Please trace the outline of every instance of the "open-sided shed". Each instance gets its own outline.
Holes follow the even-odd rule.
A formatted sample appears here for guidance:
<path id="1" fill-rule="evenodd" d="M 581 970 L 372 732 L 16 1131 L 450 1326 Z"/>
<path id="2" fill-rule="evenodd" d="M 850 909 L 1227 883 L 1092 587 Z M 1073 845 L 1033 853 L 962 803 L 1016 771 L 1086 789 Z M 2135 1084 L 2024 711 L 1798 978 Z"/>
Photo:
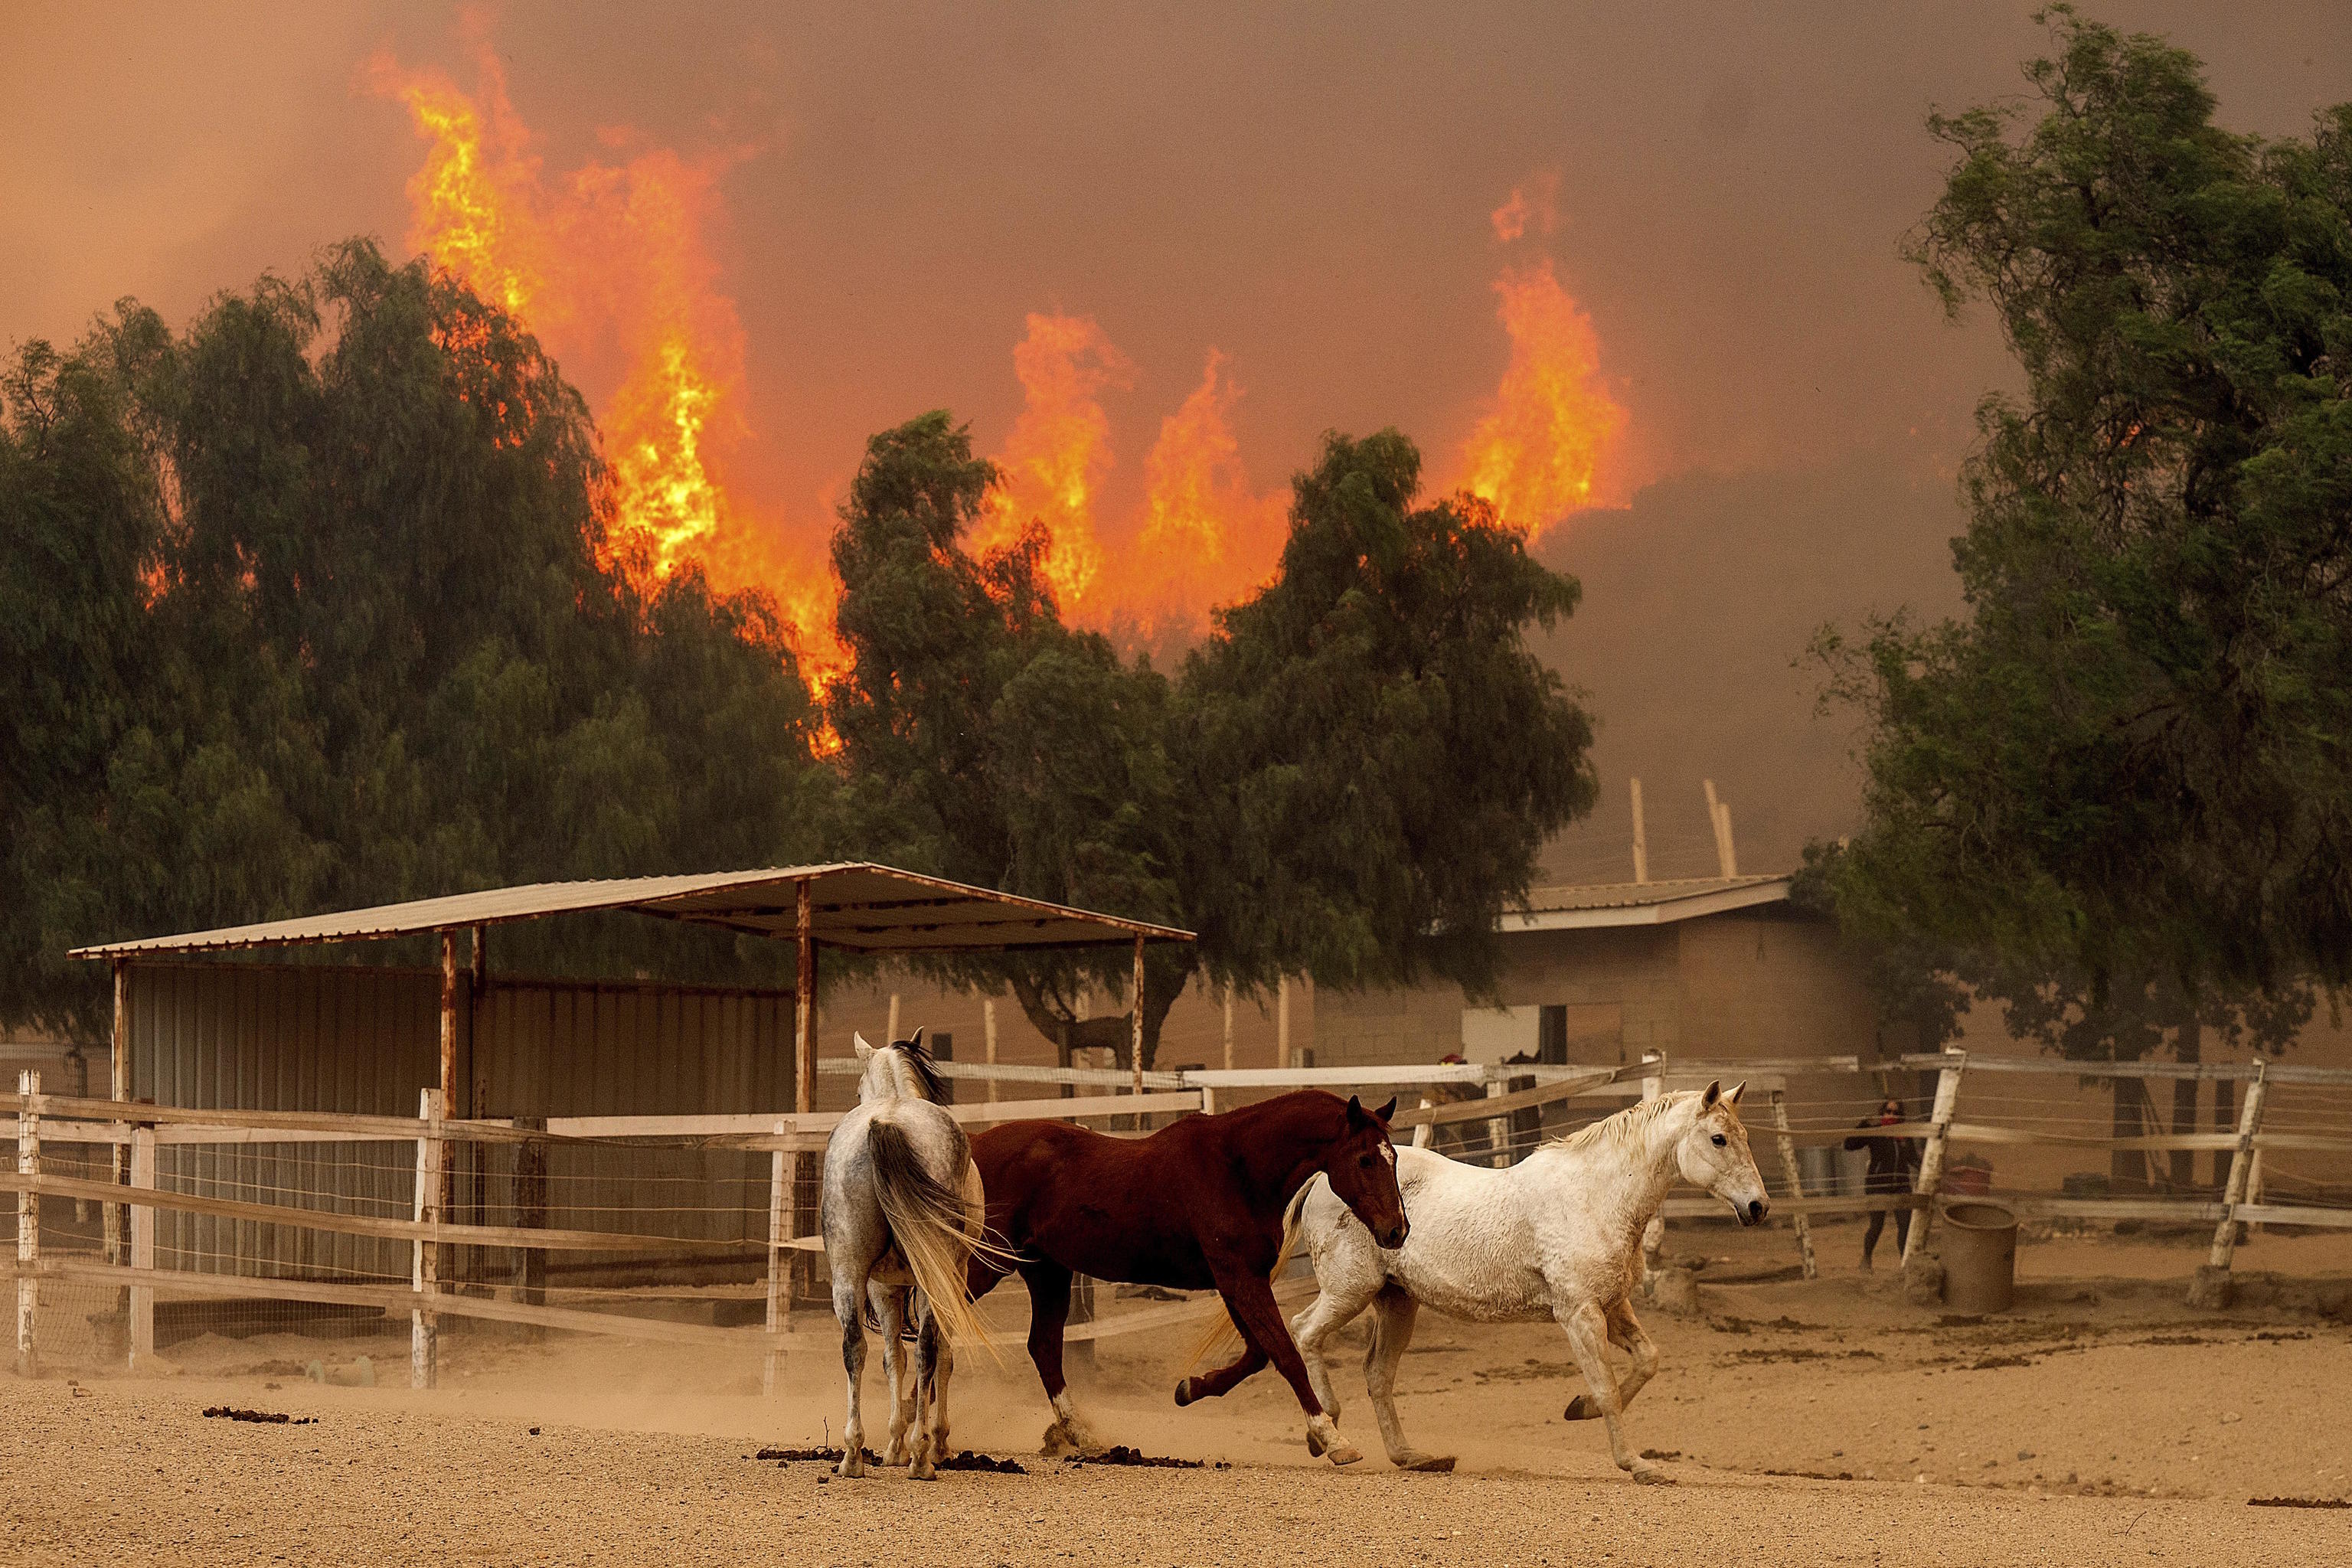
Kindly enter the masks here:
<path id="1" fill-rule="evenodd" d="M 446 1118 L 543 1124 L 546 1120 L 806 1113 L 818 1110 L 816 957 L 824 949 L 884 959 L 1097 948 L 1159 941 L 1191 940 L 1184 931 L 997 892 L 867 862 L 513 887 L 236 927 L 93 945 L 75 956 L 111 963 L 115 978 L 113 1098 L 186 1108 L 415 1117 L 425 1089 Z M 664 1256 L 664 1269 L 689 1275 L 700 1264 L 738 1269 L 765 1220 L 767 1179 L 740 1151 L 565 1145 L 527 1155 L 476 1144 L 459 1151 L 443 1183 L 445 1211 L 461 1219 L 647 1231 L 710 1242 L 709 1257 Z M 798 984 L 791 990 L 498 975 L 491 967 L 493 925 L 616 910 L 794 943 Z M 415 1183 L 397 1151 L 383 1146 L 259 1139 L 161 1151 L 163 1183 L 362 1213 L 407 1213 Z M 291 1278 L 406 1276 L 407 1247 L 394 1240 L 177 1213 L 163 1216 L 157 1243 L 175 1268 Z M 284 963 L 278 949 L 431 934 L 439 940 L 439 970 Z M 795 1207 L 814 1205 L 814 1161 L 802 1158 Z M 566 1260 L 583 1274 L 625 1260 L 589 1256 Z M 457 1269 L 494 1265 L 487 1258 L 450 1260 Z"/>

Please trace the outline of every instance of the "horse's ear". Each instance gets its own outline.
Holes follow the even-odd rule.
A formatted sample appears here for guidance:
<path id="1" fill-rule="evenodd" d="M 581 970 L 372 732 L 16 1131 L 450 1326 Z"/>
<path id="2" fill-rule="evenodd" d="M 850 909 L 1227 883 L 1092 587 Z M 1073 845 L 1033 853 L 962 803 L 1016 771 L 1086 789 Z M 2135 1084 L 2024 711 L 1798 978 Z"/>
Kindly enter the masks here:
<path id="1" fill-rule="evenodd" d="M 1745 1089 L 1745 1079 L 1732 1089 L 1725 1097 L 1727 1103 L 1736 1106 L 1739 1103 Z"/>
<path id="2" fill-rule="evenodd" d="M 923 1049 L 923 1038 L 925 1032 L 925 1026 L 918 1026 L 905 1043 L 919 1050 Z"/>
<path id="3" fill-rule="evenodd" d="M 863 1038 L 862 1032 L 854 1032 L 853 1041 L 856 1057 L 860 1060 L 869 1058 L 874 1053 L 874 1047 Z"/>
<path id="4" fill-rule="evenodd" d="M 1711 1080 L 1703 1093 L 1701 1104 L 1703 1110 L 1713 1108 L 1721 1097 L 1721 1088 L 1719 1079 Z"/>
<path id="5" fill-rule="evenodd" d="M 1397 1109 L 1398 1097 L 1392 1095 L 1391 1100 L 1374 1114 L 1383 1124 L 1391 1121 Z"/>
<path id="6" fill-rule="evenodd" d="M 1347 1103 L 1346 1111 L 1348 1123 L 1351 1126 L 1361 1125 L 1367 1119 L 1359 1097 L 1351 1094 Z"/>

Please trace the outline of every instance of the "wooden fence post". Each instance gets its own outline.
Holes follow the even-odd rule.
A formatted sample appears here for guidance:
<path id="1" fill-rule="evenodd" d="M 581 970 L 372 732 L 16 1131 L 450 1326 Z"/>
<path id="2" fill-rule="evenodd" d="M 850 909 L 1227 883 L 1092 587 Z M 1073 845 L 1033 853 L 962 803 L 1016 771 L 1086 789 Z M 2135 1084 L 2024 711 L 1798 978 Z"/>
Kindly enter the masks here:
<path id="1" fill-rule="evenodd" d="M 1488 1118 L 1485 1123 L 1492 1150 L 1489 1165 L 1497 1170 L 1510 1165 L 1510 1121 L 1508 1117 Z M 1508 1091 L 1507 1079 L 1496 1078 L 1488 1080 L 1485 1086 L 1486 1098 L 1498 1098 Z"/>
<path id="2" fill-rule="evenodd" d="M 792 1158 L 781 1146 L 772 1153 L 764 1323 L 769 1337 L 763 1360 L 763 1394 L 774 1395 L 780 1372 L 781 1350 L 776 1337 L 790 1324 L 785 1294 L 789 1280 L 790 1255 L 784 1247 L 795 1211 L 792 1200 Z M 786 1135 L 788 1124 L 778 1121 L 773 1129 L 780 1140 Z"/>
<path id="3" fill-rule="evenodd" d="M 1915 1211 L 1902 1260 L 1906 1268 L 1924 1250 L 1933 1215 L 1933 1195 L 1940 1184 L 1949 1128 L 1954 1119 L 1958 1095 L 1967 1058 L 1966 1051 L 1944 1052 L 1948 1064 L 1940 1069 L 1932 1114 L 1930 1133 L 1924 1149 L 1914 1193 L 1928 1196 L 1929 1202 Z"/>
<path id="4" fill-rule="evenodd" d="M 30 1377 L 37 1373 L 36 1325 L 38 1300 L 37 1280 L 39 1215 L 37 1193 L 25 1189 L 17 1194 L 16 1368 L 19 1375 Z M 29 1180 L 39 1176 L 40 1152 L 39 1071 L 26 1068 L 18 1075 L 18 1092 L 26 1098 L 17 1116 L 17 1173 Z"/>
<path id="5" fill-rule="evenodd" d="M 1431 1146 L 1433 1139 L 1434 1128 L 1433 1123 L 1425 1121 L 1413 1128 L 1412 1140 L 1412 1147 L 1424 1148 Z M 1436 1103 L 1426 1092 L 1420 1097 L 1420 1108 L 1428 1110 Z"/>
<path id="6" fill-rule="evenodd" d="M 437 1290 L 440 1271 L 439 1244 L 419 1237 L 413 1245 L 412 1289 L 419 1299 L 412 1308 L 411 1384 L 414 1389 L 429 1389 L 437 1385 L 438 1313 L 430 1304 Z M 437 1225 L 442 1222 L 442 1178 L 445 1167 L 444 1145 L 440 1134 L 444 1103 L 440 1089 L 427 1088 L 420 1091 L 420 1118 L 425 1128 L 416 1143 L 414 1217 L 418 1224 Z"/>
<path id="7" fill-rule="evenodd" d="M 129 1026 L 129 962 L 119 958 L 112 963 L 113 1005 L 110 1043 L 110 1098 L 121 1102 L 130 1099 Z M 123 1260 L 123 1237 L 129 1212 L 122 1205 L 108 1204 L 102 1221 L 104 1261 L 119 1266 Z M 128 1147 L 119 1142 L 110 1147 L 111 1179 L 119 1185 L 128 1179 Z"/>
<path id="8" fill-rule="evenodd" d="M 532 1140 L 514 1146 L 513 1197 L 514 1223 L 519 1229 L 544 1229 L 548 1225 L 550 1148 L 545 1141 Z M 547 1253 L 545 1248 L 526 1247 L 516 1250 L 513 1280 L 519 1301 L 539 1307 L 546 1302 Z M 518 1127 L 543 1131 L 547 1121 L 545 1117 L 516 1118 Z M 524 1336 L 534 1341 L 543 1339 L 546 1331 L 540 1325 L 527 1325 Z"/>
<path id="9" fill-rule="evenodd" d="M 131 1363 L 134 1368 L 155 1354 L 154 1322 L 155 1293 L 152 1285 L 133 1285 L 129 1291 L 129 1345 Z M 157 1184 L 156 1137 L 152 1123 L 131 1127 L 129 1163 L 130 1184 L 132 1190 L 152 1192 Z M 156 1233 L 160 1215 L 153 1206 L 134 1205 L 130 1207 L 130 1267 L 145 1271 L 155 1268 Z"/>
<path id="10" fill-rule="evenodd" d="M 993 996 L 982 999 L 982 1014 L 985 1047 L 985 1060 L 991 1068 L 996 1067 L 999 1059 L 999 1045 L 996 1012 Z M 987 1099 L 990 1103 L 996 1103 L 1001 1098 L 998 1081 L 992 1074 L 987 1081 Z"/>
<path id="11" fill-rule="evenodd" d="M 2238 1207 L 2246 1201 L 2255 1155 L 2254 1140 L 2259 1132 L 2266 1094 L 2266 1064 L 2257 1060 L 2254 1077 L 2248 1088 L 2222 1199 L 2222 1210 L 2210 1250 L 2208 1262 L 2198 1269 L 2191 1285 L 2188 1304 L 2200 1310 L 2217 1310 L 2229 1305 L 2230 1275 L 2236 1239 Z"/>
<path id="12" fill-rule="evenodd" d="M 1664 1230 L 1664 1214 L 1662 1210 L 1646 1220 L 1642 1237 L 1642 1249 L 1646 1275 L 1654 1276 L 1663 1252 Z M 1657 1050 L 1644 1050 L 1642 1059 L 1646 1070 L 1642 1081 L 1641 1100 L 1647 1101 L 1660 1098 L 1664 1092 L 1664 1053 Z"/>
<path id="13" fill-rule="evenodd" d="M 1780 1155 L 1791 1195 L 1801 1201 L 1804 1196 L 1801 1173 L 1787 1112 L 1785 1092 L 1775 1089 L 1770 1095 Z M 1800 1242 L 1803 1279 L 1810 1280 L 1818 1278 L 1817 1263 L 1807 1216 L 1801 1207 L 1793 1215 L 1793 1225 Z"/>

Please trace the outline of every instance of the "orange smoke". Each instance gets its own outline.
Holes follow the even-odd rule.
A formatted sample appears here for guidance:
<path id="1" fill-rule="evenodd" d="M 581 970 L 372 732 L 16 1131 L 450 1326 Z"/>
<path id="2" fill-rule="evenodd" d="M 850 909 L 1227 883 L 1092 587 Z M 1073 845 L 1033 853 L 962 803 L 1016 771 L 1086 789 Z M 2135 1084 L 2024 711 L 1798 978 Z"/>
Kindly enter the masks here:
<path id="1" fill-rule="evenodd" d="M 429 150 L 411 184 L 411 243 L 488 300 L 515 314 L 567 362 L 617 360 L 621 374 L 602 412 L 612 497 L 607 561 L 648 589 L 691 562 L 722 592 L 757 584 L 773 595 L 805 678 L 820 689 L 847 667 L 833 622 L 834 589 L 828 571 L 783 556 L 773 533 L 737 513 L 712 466 L 714 442 L 736 437 L 743 338 L 734 310 L 700 241 L 717 168 L 688 163 L 668 150 L 648 150 L 618 163 L 594 162 L 551 183 L 509 103 L 497 58 L 484 51 L 480 94 L 471 98 L 436 72 L 405 73 L 382 56 L 370 68 L 376 89 L 404 102 Z"/>
<path id="2" fill-rule="evenodd" d="M 1109 422 L 1097 399 L 1103 388 L 1132 384 L 1133 366 L 1110 342 L 1092 318 L 1029 313 L 1026 336 L 1014 352 L 1014 370 L 1024 392 L 1024 406 L 998 460 L 1004 477 L 971 541 L 975 550 L 994 549 L 1015 541 L 1033 521 L 1043 525 L 1050 540 L 1042 570 L 1063 607 L 1074 609 L 1086 601 L 1104 562 L 1095 526 L 1094 504 L 1100 479 L 1110 467 Z"/>

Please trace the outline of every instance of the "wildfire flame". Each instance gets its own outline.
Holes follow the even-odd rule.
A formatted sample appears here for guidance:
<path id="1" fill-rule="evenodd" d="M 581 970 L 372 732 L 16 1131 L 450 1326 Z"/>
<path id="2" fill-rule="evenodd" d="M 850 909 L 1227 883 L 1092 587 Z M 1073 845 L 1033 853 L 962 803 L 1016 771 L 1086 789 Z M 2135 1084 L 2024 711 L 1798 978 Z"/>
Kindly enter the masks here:
<path id="1" fill-rule="evenodd" d="M 1590 317 L 1560 285 L 1549 257 L 1506 268 L 1495 284 L 1499 318 L 1511 342 L 1510 359 L 1496 395 L 1460 453 L 1461 488 L 1488 501 L 1505 521 L 1536 538 L 1573 510 L 1620 500 L 1616 460 L 1629 417 L 1601 378 L 1599 343 Z M 1498 242 L 1508 243 L 1557 227 L 1557 175 L 1546 174 L 1517 189 L 1490 217 Z"/>
<path id="2" fill-rule="evenodd" d="M 772 594 L 804 677 L 820 690 L 848 667 L 834 622 L 835 588 L 825 569 L 785 555 L 773 532 L 739 515 L 711 466 L 713 437 L 740 430 L 733 413 L 743 354 L 741 328 L 700 241 L 716 169 L 690 164 L 667 150 L 646 151 L 617 163 L 592 162 L 561 181 L 550 182 L 509 100 L 497 58 L 484 52 L 479 96 L 469 96 L 436 72 L 406 73 L 381 56 L 370 71 L 378 90 L 401 100 L 428 147 L 424 165 L 408 185 L 413 215 L 410 242 L 484 297 L 520 317 L 567 361 L 617 356 L 623 369 L 603 413 L 613 501 L 607 562 L 650 588 L 692 562 L 722 591 L 757 585 Z"/>
<path id="3" fill-rule="evenodd" d="M 1102 476 L 1110 468 L 1109 422 L 1098 400 L 1101 390 L 1132 384 L 1133 367 L 1089 317 L 1030 313 L 1024 341 L 1014 351 L 1014 370 L 1025 394 L 1023 410 L 997 462 L 1005 474 L 973 539 L 982 551 L 1010 543 L 1034 521 L 1042 524 L 1051 539 L 1042 568 L 1060 604 L 1070 609 L 1084 604 L 1104 563 L 1095 525 L 1094 502 Z"/>
<path id="4" fill-rule="evenodd" d="M 740 438 L 741 326 L 700 241 L 718 170 L 656 149 L 550 180 L 509 101 L 497 58 L 482 50 L 480 89 L 469 96 L 436 71 L 406 72 L 381 55 L 370 67 L 376 90 L 403 101 L 428 151 L 410 185 L 413 244 L 482 295 L 520 318 L 572 365 L 617 364 L 603 410 L 613 500 L 608 563 L 649 587 L 692 563 L 722 591 L 755 585 L 772 596 L 804 678 L 820 692 L 850 668 L 834 620 L 838 587 L 821 558 L 735 507 L 719 475 L 725 449 Z M 1239 395 L 1222 353 L 1210 349 L 1199 384 L 1162 423 L 1144 463 L 1141 501 L 1106 535 L 1098 512 L 1115 457 L 1102 394 L 1132 385 L 1136 371 L 1091 316 L 1033 312 L 1013 360 L 1025 402 L 998 460 L 1005 475 L 969 542 L 982 551 L 1015 541 L 1034 522 L 1049 539 L 1042 569 L 1066 615 L 1082 623 L 1161 631 L 1195 626 L 1208 605 L 1238 598 L 1267 579 L 1284 539 L 1286 494 L 1252 489 L 1231 420 Z M 1511 356 L 1496 395 L 1458 456 L 1459 487 L 1489 500 L 1506 521 L 1534 536 L 1577 509 L 1618 498 L 1616 455 L 1628 416 L 1601 381 L 1594 327 L 1544 258 L 1507 266 L 1495 284 Z M 1557 176 L 1540 175 L 1490 215 L 1497 243 L 1514 244 L 1557 227 Z"/>

